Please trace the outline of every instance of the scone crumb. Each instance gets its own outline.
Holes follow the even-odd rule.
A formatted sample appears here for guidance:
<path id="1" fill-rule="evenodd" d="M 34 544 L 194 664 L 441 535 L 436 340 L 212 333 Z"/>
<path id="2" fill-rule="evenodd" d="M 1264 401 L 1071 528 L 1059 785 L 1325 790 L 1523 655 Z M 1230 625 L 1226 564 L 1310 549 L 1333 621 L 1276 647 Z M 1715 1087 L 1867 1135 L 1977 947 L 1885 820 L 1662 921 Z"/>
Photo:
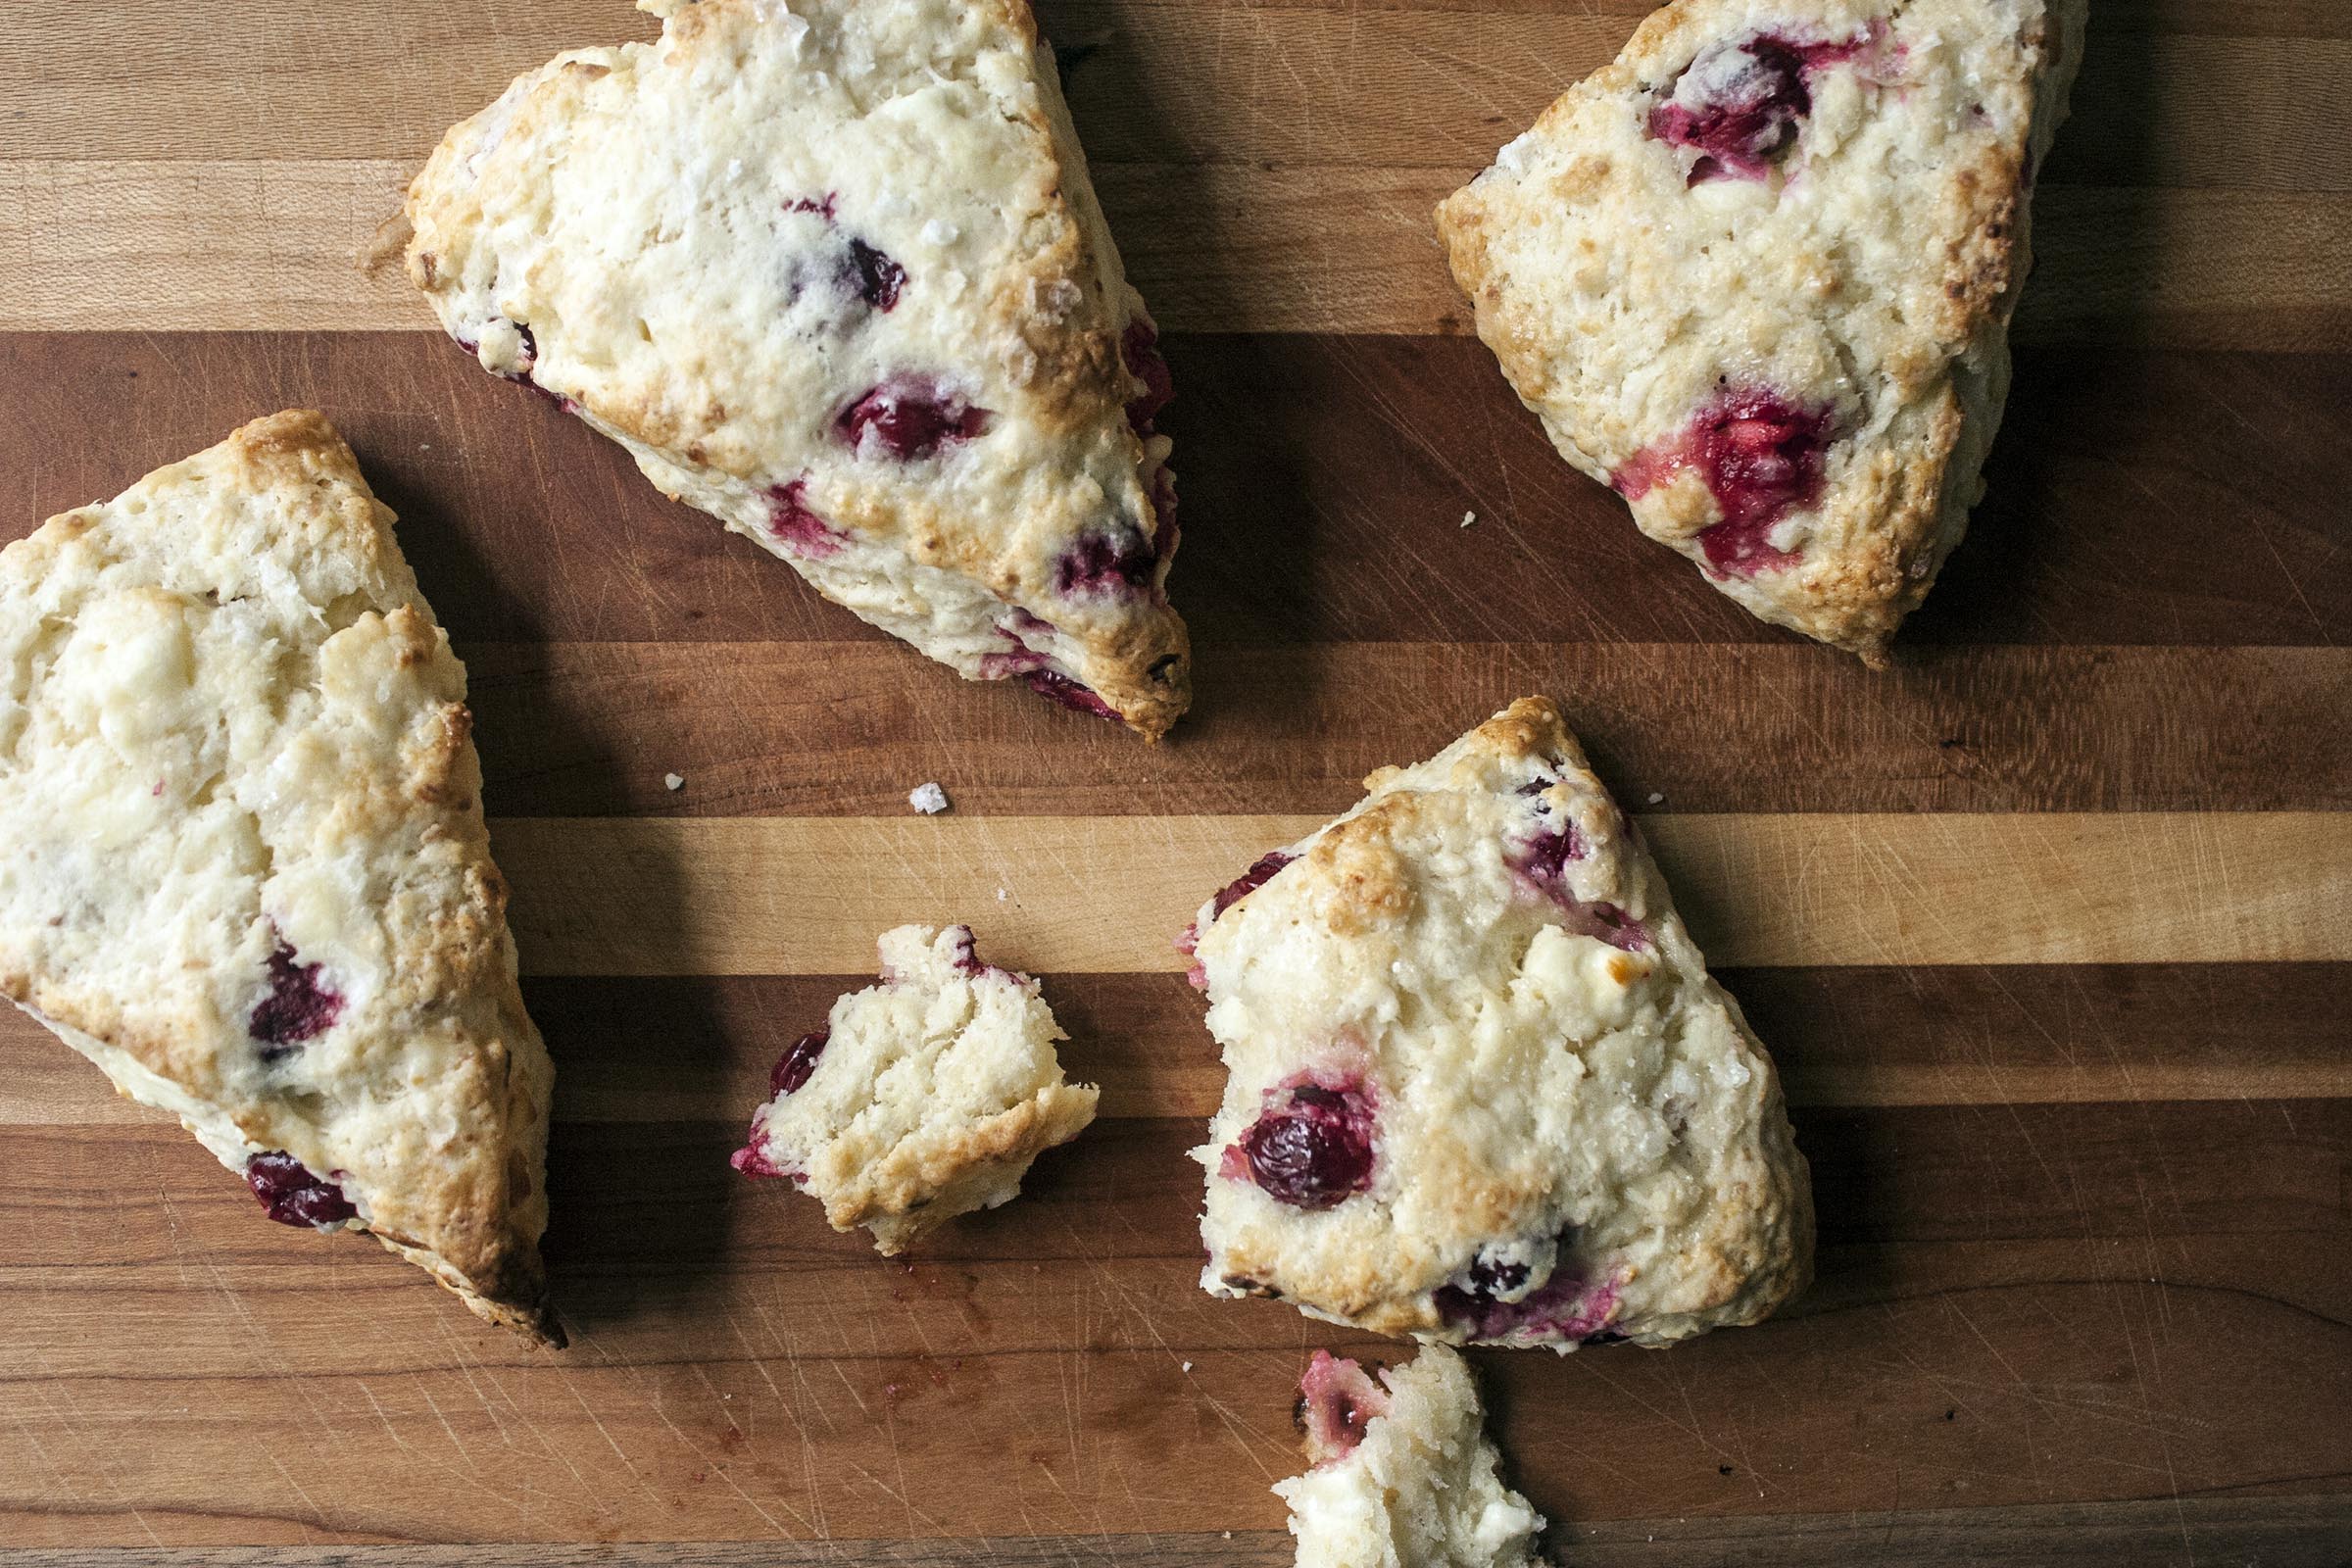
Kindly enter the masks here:
<path id="1" fill-rule="evenodd" d="M 951 803 L 939 782 L 933 781 L 921 784 L 908 794 L 908 803 L 917 812 L 928 815 L 939 814 L 951 809 Z"/>
<path id="2" fill-rule="evenodd" d="M 686 779 L 678 773 L 671 772 L 664 774 L 663 783 L 666 790 L 673 793 L 682 790 Z"/>
<path id="3" fill-rule="evenodd" d="M 882 934 L 879 983 L 836 1002 L 823 1025 L 792 1043 L 770 1070 L 767 1101 L 755 1112 L 749 1140 L 730 1161 L 747 1176 L 789 1178 L 821 1200 L 836 1231 L 865 1225 L 884 1255 L 900 1255 L 926 1230 L 946 1220 L 1011 1200 L 1037 1154 L 1075 1137 L 1094 1118 L 1100 1090 L 1067 1082 L 1054 1046 L 1063 1035 L 1032 977 L 981 960 L 970 927 L 906 925 Z"/>
<path id="4" fill-rule="evenodd" d="M 1662 792 L 1650 792 L 1646 798 L 1646 805 L 1655 806 L 1663 804 L 1666 798 Z"/>
<path id="5" fill-rule="evenodd" d="M 1459 526 L 1465 529 L 1471 527 L 1477 519 L 1475 511 L 1466 511 L 1461 519 Z"/>

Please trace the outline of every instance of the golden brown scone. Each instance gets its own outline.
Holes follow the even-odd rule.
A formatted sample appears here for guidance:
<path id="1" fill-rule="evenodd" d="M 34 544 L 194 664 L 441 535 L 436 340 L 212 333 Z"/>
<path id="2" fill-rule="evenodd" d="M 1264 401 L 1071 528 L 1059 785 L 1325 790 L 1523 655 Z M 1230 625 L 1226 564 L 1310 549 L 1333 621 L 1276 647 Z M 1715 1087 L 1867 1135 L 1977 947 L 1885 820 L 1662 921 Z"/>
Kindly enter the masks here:
<path id="1" fill-rule="evenodd" d="M 1690 558 L 1712 584 L 1759 616 L 1884 664 L 1887 642 L 1962 537 L 2008 387 L 2007 328 L 2029 262 L 2030 188 L 2061 119 L 2082 45 L 2084 0 L 1678 0 L 1649 16 L 1616 61 L 1571 89 L 1437 212 L 1454 273 L 1508 379 L 1570 464 L 1626 496 L 1641 529 Z"/>
<path id="2" fill-rule="evenodd" d="M 1126 282 L 1045 47 L 1023 0 L 640 0 L 665 20 L 659 42 L 570 52 L 515 81 L 497 102 L 452 130 L 409 190 L 409 272 L 451 333 L 491 370 L 538 389 L 626 448 L 656 486 L 769 549 L 835 602 L 973 679 L 1018 678 L 1064 705 L 1159 736 L 1190 702 L 1189 638 L 1164 590 L 1177 539 L 1168 441 L 1153 423 L 1171 389 L 1141 296 Z"/>
<path id="3" fill-rule="evenodd" d="M 774 1065 L 770 1100 L 756 1112 L 747 1146 L 732 1157 L 737 1169 L 756 1177 L 788 1177 L 821 1200 L 836 1231 L 865 1225 L 884 1255 L 900 1253 L 926 1231 L 955 1216 L 1009 1201 L 1038 1153 L 1076 1137 L 1096 1114 L 1098 1089 L 1066 1083 L 1054 1045 L 1064 1037 L 1033 978 L 979 961 L 970 928 L 907 925 L 881 935 L 882 982 L 838 1000 L 824 1028 L 798 1041 Z"/>
<path id="4" fill-rule="evenodd" d="M 1806 1165 L 1793 1144 L 1774 1067 L 1734 1002 L 1709 975 L 1634 826 L 1611 802 L 1548 700 L 1523 699 L 1421 764 L 1374 773 L 1362 804 L 1300 843 L 1266 857 L 1202 908 L 1194 950 L 1230 1078 L 1206 1145 L 1205 1288 L 1218 1296 L 1278 1296 L 1316 1317 L 1427 1341 L 1572 1348 L 1598 1337 L 1661 1346 L 1716 1327 L 1758 1322 L 1803 1286 L 1811 1269 L 1812 1212 Z"/>
<path id="5" fill-rule="evenodd" d="M 0 554 L 0 991 L 105 1070 L 123 1095 L 174 1113 L 283 1223 L 367 1231 L 448 1285 L 480 1316 L 559 1346 L 537 1246 L 547 1217 L 543 1163 L 554 1070 L 520 999 L 504 884 L 489 855 L 464 675 L 347 447 L 321 415 L 292 411 L 247 424 L 217 447 L 150 474 L 111 502 L 64 514 Z"/>

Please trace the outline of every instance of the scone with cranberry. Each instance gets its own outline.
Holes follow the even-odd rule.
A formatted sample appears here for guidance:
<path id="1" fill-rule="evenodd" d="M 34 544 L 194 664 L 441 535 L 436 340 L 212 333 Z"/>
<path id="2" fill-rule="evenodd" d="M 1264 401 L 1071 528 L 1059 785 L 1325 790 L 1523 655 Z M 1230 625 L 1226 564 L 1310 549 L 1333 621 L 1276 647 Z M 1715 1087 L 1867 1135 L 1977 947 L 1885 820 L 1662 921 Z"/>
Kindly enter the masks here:
<path id="1" fill-rule="evenodd" d="M 1317 1350 L 1302 1381 L 1298 1410 L 1312 1469 L 1273 1488 L 1289 1506 L 1298 1568 L 1523 1568 L 1540 1562 L 1533 1545 L 1545 1521 L 1498 1477 L 1499 1454 L 1485 1433 L 1483 1411 L 1471 1374 L 1457 1352 L 1433 1344 L 1406 1366 L 1380 1369 L 1377 1378 L 1357 1363 Z"/>
<path id="2" fill-rule="evenodd" d="M 1883 664 L 1888 640 L 1962 536 L 2010 380 L 2007 328 L 2028 270 L 2031 185 L 2061 119 L 2082 45 L 2084 0 L 1678 0 L 1650 15 L 1616 61 L 1571 89 L 1437 214 L 1455 275 L 1508 379 L 1570 464 L 1624 495 L 1642 530 L 1687 555 L 1714 585 L 1757 615 Z"/>
<path id="3" fill-rule="evenodd" d="M 543 1163 L 554 1070 L 520 999 L 503 881 L 489 854 L 464 674 L 348 448 L 319 414 L 293 411 L 248 424 L 212 449 L 152 473 L 112 501 L 61 514 L 0 554 L 0 992 L 103 1069 L 124 1096 L 172 1113 L 249 1187 L 271 1218 L 295 1226 L 365 1231 L 439 1279 L 483 1317 L 558 1345 L 537 1246 L 548 1218 Z"/>
<path id="4" fill-rule="evenodd" d="M 1809 1277 L 1812 1220 L 1806 1165 L 1794 1148 L 1773 1064 L 1690 940 L 1634 826 L 1611 802 L 1550 702 L 1527 698 L 1418 765 L 1374 773 L 1362 804 L 1300 843 L 1264 858 L 1200 911 L 1194 951 L 1230 1078 L 1206 1147 L 1206 1290 L 1286 1298 L 1313 1316 L 1430 1341 L 1571 1348 L 1598 1338 L 1661 1346 L 1716 1327 L 1761 1320 Z"/>
<path id="5" fill-rule="evenodd" d="M 496 103 L 453 129 L 410 187 L 408 270 L 453 335 L 491 371 L 535 388 L 627 449 L 654 485 L 767 548 L 836 602 L 973 679 L 1018 678 L 1067 706 L 1160 735 L 1190 701 L 1189 641 L 1164 588 L 1177 538 L 1168 440 L 1153 425 L 1171 391 L 1150 316 L 1125 278 L 1056 82 L 1054 61 L 1022 0 L 639 0 L 665 21 L 659 42 L 573 51 L 517 79 Z"/>
<path id="6" fill-rule="evenodd" d="M 880 937 L 881 982 L 837 1001 L 825 1027 L 800 1039 L 774 1065 L 770 1100 L 756 1111 L 747 1146 L 732 1156 L 735 1168 L 755 1177 L 788 1177 L 821 1200 L 836 1231 L 865 1225 L 883 1254 L 900 1253 L 927 1230 L 955 1216 L 1008 1201 L 1039 1152 L 1074 1138 L 1095 1117 L 1099 1089 L 1066 1083 L 1054 1045 L 1064 1038 L 1033 978 L 979 961 L 969 928 L 907 925 Z"/>

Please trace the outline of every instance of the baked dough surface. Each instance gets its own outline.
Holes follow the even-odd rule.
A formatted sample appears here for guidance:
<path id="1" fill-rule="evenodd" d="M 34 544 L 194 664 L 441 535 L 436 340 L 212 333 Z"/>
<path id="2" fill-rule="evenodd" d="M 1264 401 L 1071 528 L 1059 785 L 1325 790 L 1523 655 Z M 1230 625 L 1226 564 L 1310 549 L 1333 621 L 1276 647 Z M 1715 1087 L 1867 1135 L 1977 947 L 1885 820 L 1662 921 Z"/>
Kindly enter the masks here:
<path id="1" fill-rule="evenodd" d="M 537 1246 L 547 1218 L 543 1160 L 554 1070 L 519 997 L 504 882 L 490 857 L 463 671 L 346 445 L 319 414 L 292 411 L 250 423 L 211 450 L 153 472 L 113 500 L 58 515 L 0 557 L 0 992 L 102 1067 L 124 1095 L 172 1112 L 282 1218 L 368 1232 L 438 1278 L 483 1317 L 559 1344 Z"/>

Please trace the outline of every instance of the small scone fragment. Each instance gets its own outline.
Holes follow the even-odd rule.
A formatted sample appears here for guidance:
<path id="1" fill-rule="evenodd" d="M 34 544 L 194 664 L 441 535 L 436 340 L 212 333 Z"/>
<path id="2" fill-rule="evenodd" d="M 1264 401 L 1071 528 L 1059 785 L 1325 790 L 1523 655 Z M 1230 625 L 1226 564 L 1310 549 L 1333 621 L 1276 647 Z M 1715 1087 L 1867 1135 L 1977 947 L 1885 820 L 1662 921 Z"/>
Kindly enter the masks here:
<path id="1" fill-rule="evenodd" d="M 2086 0 L 1676 0 L 1645 19 L 1617 60 L 1571 89 L 1437 212 L 1455 276 L 1507 378 L 1571 465 L 1623 494 L 1641 530 L 1690 558 L 1713 585 L 1758 616 L 1884 664 L 1887 642 L 1962 537 L 2010 381 L 2007 328 L 2030 267 L 2030 191 L 2063 114 L 2081 50 Z"/>
<path id="2" fill-rule="evenodd" d="M 1470 1371 L 1455 1351 L 1433 1344 L 1406 1366 L 1380 1369 L 1377 1379 L 1357 1363 L 1317 1349 L 1302 1381 L 1298 1411 L 1312 1467 L 1307 1474 L 1278 1483 L 1273 1490 L 1289 1504 L 1298 1568 L 1520 1568 L 1540 1562 L 1534 1544 L 1545 1521 L 1498 1477 L 1499 1454 L 1485 1434 L 1483 1411 Z"/>
<path id="3" fill-rule="evenodd" d="M 1173 392 L 1152 320 L 1124 274 L 1058 86 L 1054 57 L 1022 0 L 638 0 L 664 21 L 659 41 L 571 51 L 517 78 L 495 103 L 452 129 L 409 189 L 407 270 L 458 342 L 489 371 L 532 388 L 624 447 L 654 485 L 777 555 L 833 601 L 972 679 L 1019 679 L 1060 705 L 1158 737 L 1190 703 L 1189 638 L 1164 587 L 1177 543 L 1175 485 L 1157 417 Z"/>
<path id="4" fill-rule="evenodd" d="M 788 1176 L 822 1200 L 835 1230 L 866 1226 L 883 1254 L 899 1254 L 924 1232 L 950 1218 L 1010 1200 L 1037 1153 L 1075 1137 L 1095 1117 L 1099 1089 L 1065 1082 L 1054 1044 L 1064 1038 L 1033 978 L 979 961 L 970 928 L 906 925 L 880 937 L 881 983 L 838 1000 L 824 1028 L 803 1037 L 779 1058 L 770 1076 L 771 1099 L 755 1113 L 747 1146 L 731 1156 L 735 1168 L 755 1177 Z"/>
<path id="5" fill-rule="evenodd" d="M 1810 1270 L 1812 1216 L 1807 1168 L 1794 1147 L 1773 1064 L 1690 940 L 1634 826 L 1613 805 L 1549 701 L 1525 698 L 1420 765 L 1373 773 L 1365 802 L 1300 843 L 1266 856 L 1207 904 L 1188 938 L 1230 1079 L 1200 1158 L 1207 1169 L 1204 1287 L 1215 1295 L 1286 1298 L 1310 1315 L 1433 1342 L 1570 1348 L 1599 1338 L 1661 1346 L 1719 1326 L 1757 1322 L 1802 1286 Z"/>
<path id="6" fill-rule="evenodd" d="M 543 1164 L 554 1069 L 519 997 L 504 882 L 490 857 L 465 676 L 349 450 L 321 415 L 292 411 L 247 424 L 218 446 L 148 475 L 113 501 L 61 514 L 0 554 L 0 992 L 102 1068 L 124 1096 L 173 1113 L 283 1224 L 365 1231 L 432 1274 L 486 1319 L 558 1345 L 538 1246 L 548 1216 Z"/>

